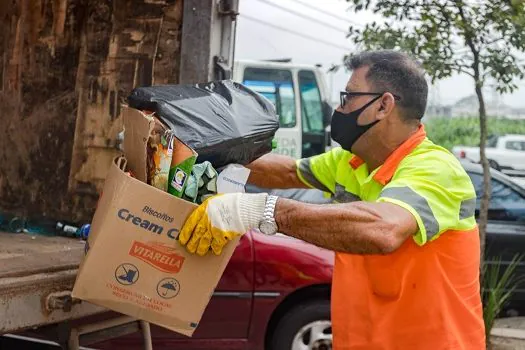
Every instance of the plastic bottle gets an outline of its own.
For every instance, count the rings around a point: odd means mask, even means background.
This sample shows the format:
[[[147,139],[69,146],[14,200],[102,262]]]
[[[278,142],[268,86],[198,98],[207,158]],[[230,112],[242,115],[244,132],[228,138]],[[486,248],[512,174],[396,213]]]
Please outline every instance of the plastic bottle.
[[[50,236],[55,236],[55,226],[56,222],[54,220],[42,218],[37,219],[27,219],[23,232],[26,233],[39,235]]]
[[[90,228],[90,224],[83,224],[79,230],[79,235],[81,239],[86,240],[87,240],[88,236],[89,236]]]
[[[26,219],[19,217],[14,216],[8,223],[7,226],[8,232],[16,233],[20,233],[25,231],[24,230],[26,226]]]
[[[90,224],[85,224],[80,227],[78,227],[66,224],[58,221],[56,225],[57,235],[62,236],[78,238],[85,240],[86,240],[89,234],[90,228]]]

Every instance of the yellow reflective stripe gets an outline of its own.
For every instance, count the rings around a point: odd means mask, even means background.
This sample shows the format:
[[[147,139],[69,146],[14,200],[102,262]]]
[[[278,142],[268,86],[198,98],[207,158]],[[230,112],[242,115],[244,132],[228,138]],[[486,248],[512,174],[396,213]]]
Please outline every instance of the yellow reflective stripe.
[[[414,208],[421,218],[425,227],[426,235],[426,239],[429,241],[439,233],[439,223],[430,207],[426,198],[420,195],[409,187],[396,187],[386,188],[381,192],[380,197],[385,197],[399,200]]]
[[[311,170],[310,159],[311,158],[302,159],[297,162],[297,172],[298,176],[302,182],[311,187],[316,188],[322,191],[332,193],[326,186],[317,179]]]
[[[461,202],[459,214],[459,219],[462,220],[472,217],[475,215],[476,202],[476,198],[471,198],[473,199],[468,199]]]

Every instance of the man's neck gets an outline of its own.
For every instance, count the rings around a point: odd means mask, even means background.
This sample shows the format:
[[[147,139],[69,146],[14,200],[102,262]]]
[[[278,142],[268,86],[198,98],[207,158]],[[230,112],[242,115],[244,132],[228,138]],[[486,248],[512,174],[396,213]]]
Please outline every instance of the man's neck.
[[[373,142],[370,140],[358,150],[356,150],[356,154],[366,163],[369,170],[371,172],[383,164],[386,160],[395,150],[415,133],[419,129],[416,127],[407,127],[406,130],[402,130],[398,133],[392,134],[388,134],[388,136],[376,138]]]

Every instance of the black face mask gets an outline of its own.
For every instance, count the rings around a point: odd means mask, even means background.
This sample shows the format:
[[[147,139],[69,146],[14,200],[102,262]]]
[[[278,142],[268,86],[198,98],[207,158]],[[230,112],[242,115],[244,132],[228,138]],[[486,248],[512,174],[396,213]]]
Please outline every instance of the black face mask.
[[[378,120],[366,125],[358,125],[358,118],[361,113],[382,96],[378,96],[362,107],[361,108],[346,114],[335,110],[332,116],[331,123],[331,135],[333,140],[340,144],[343,149],[350,151],[354,143],[367,131],[380,121]]]

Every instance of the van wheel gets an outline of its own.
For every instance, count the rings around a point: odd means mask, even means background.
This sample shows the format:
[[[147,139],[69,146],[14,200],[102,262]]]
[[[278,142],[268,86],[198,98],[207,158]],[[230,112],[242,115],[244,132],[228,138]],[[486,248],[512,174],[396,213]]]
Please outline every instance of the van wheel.
[[[332,331],[330,317],[330,302],[325,300],[317,300],[312,302],[307,303],[296,306],[283,316],[279,322],[272,336],[270,350],[332,350]]]
[[[488,160],[489,164],[490,167],[494,169],[499,171],[501,170],[499,165],[496,161],[492,160]]]

